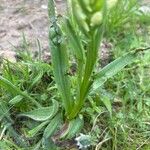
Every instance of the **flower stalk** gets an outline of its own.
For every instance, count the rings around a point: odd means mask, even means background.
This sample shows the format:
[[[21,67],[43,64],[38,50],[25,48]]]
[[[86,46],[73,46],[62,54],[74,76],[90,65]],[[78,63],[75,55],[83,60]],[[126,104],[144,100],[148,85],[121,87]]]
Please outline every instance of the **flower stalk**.
[[[52,4],[53,0],[49,0],[51,3],[49,7],[53,9],[53,13],[49,14],[50,19],[52,26],[50,29],[50,37],[49,35],[53,67],[54,76],[58,89],[61,94],[63,105],[66,113],[66,117],[70,120],[76,117],[79,113],[82,108],[87,97],[90,92],[93,82],[93,77],[96,61],[97,63],[98,52],[101,39],[102,39],[107,12],[107,8],[110,9],[115,6],[117,1],[114,0],[114,4],[109,4],[113,2],[109,0],[71,0],[73,1],[68,0],[68,5],[71,4],[71,12],[73,20],[69,19],[66,19],[66,24],[65,30],[67,31],[64,36],[62,31],[57,22],[57,18],[54,10]],[[69,64],[68,66],[69,60],[67,46],[65,46],[65,35],[68,39],[69,44],[70,43],[71,47],[69,48],[73,49],[77,66],[76,76],[77,76],[78,83],[77,87],[72,87],[70,77],[66,75],[69,69]],[[78,26],[79,32],[75,31],[75,26]],[[82,38],[78,35],[82,35],[84,38],[84,43]],[[73,88],[74,93],[73,94],[71,88]]]

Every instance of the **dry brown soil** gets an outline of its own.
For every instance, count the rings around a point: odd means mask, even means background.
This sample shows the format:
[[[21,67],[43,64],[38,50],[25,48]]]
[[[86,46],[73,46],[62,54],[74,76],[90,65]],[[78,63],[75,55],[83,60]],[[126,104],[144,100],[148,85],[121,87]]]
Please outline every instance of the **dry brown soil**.
[[[47,38],[48,34],[48,26],[47,5],[47,1],[49,0],[0,0],[0,55],[3,53],[13,55],[12,51],[10,54],[10,52],[13,48],[12,44],[13,45],[17,48],[18,46],[19,48],[22,42],[22,34],[24,33],[31,46],[32,51],[37,49],[37,47],[36,40],[39,39],[41,43],[43,51],[48,49],[48,42]],[[63,1],[64,0],[56,0],[57,5],[59,12],[59,13],[63,14],[64,13],[65,5]]]
[[[22,39],[22,33],[25,33],[26,37],[30,44],[32,50],[36,50],[37,49],[36,40],[39,39],[41,43],[43,52],[48,50],[48,26],[47,5],[47,1],[49,0],[0,0],[0,55],[5,52],[5,55],[13,55],[12,51],[11,51],[13,48],[12,44],[16,47],[20,47]],[[65,8],[64,0],[56,0],[59,12],[63,15]],[[142,0],[142,2],[146,3],[150,3],[150,0]]]

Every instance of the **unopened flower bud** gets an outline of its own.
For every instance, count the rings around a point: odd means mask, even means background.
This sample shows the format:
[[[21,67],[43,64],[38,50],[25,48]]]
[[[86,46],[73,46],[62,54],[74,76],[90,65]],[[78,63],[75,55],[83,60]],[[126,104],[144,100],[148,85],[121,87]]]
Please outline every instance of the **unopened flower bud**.
[[[118,0],[106,0],[107,8],[110,9],[112,8],[117,4]]]
[[[82,0],[82,3],[81,0],[79,0],[79,4],[80,3],[85,6],[84,7],[88,12],[92,12],[92,9],[90,4],[90,0]]]
[[[95,13],[94,13],[91,19],[91,26],[97,26],[101,24],[103,17],[103,16],[102,12],[97,12]]]
[[[89,27],[86,22],[86,16],[83,11],[79,4],[77,3],[73,3],[73,11],[78,24],[79,24],[80,28],[81,26],[87,33],[89,31]]]

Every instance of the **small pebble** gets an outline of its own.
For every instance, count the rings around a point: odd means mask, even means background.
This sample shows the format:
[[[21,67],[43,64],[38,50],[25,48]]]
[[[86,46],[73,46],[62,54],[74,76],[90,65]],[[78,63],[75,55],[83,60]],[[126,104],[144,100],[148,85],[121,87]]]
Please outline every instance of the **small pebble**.
[[[47,9],[47,5],[41,5],[41,8],[46,10]]]

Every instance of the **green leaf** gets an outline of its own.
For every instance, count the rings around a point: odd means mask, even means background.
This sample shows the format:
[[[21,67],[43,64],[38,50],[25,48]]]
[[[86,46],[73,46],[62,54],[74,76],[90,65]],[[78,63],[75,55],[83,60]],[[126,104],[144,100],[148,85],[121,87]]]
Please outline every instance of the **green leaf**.
[[[66,20],[66,21],[64,25],[64,27],[68,43],[69,47],[69,48],[77,60],[76,62],[77,64],[77,71],[76,73],[78,77],[78,83],[80,86],[82,79],[82,77],[84,72],[85,56],[85,52],[80,38],[78,37],[79,35],[76,31],[76,30],[73,24],[73,20],[71,23],[71,20],[67,19]]]
[[[77,59],[82,61],[83,62],[84,62],[84,58],[85,60],[84,55],[84,50],[82,46],[82,44],[80,40],[77,35],[77,34],[72,25],[73,24],[71,24],[69,19],[67,19],[65,23],[64,29],[65,27],[66,34],[69,39],[68,39],[70,43],[71,49],[71,51],[72,49]]]
[[[39,72],[32,81],[32,82],[29,88],[30,89],[33,87],[35,87],[33,86],[40,82],[41,79],[43,75],[44,74],[42,70],[39,71]]]
[[[34,137],[45,125],[49,123],[49,119],[48,121],[43,122],[39,125],[33,129],[28,132],[29,136],[30,137]]]
[[[56,9],[54,0],[48,0],[48,14],[50,19],[54,17],[56,17],[56,12],[55,7]]]
[[[8,80],[5,78],[1,76],[0,77],[0,85],[4,88],[8,90],[12,93],[15,94],[22,93],[17,87]]]
[[[23,96],[19,95],[16,96],[8,102],[10,103],[8,104],[14,105],[22,101],[23,100]]]
[[[112,107],[111,102],[109,98],[110,97],[103,96],[101,97],[102,101],[109,112],[112,117]]]
[[[71,88],[69,77],[67,74],[69,69],[68,63],[69,63],[68,53],[67,50],[64,39],[65,39],[63,36],[60,28],[57,21],[57,17],[54,9],[55,7],[54,0],[49,0],[49,6],[48,11],[49,9],[49,15],[51,26],[49,32],[49,43],[51,52],[52,60],[53,71],[54,75],[54,79],[57,85],[57,86],[62,98],[64,109],[65,107],[66,115],[67,113],[68,115],[72,108]]]
[[[3,150],[10,150],[10,148],[5,142],[1,141],[0,142],[0,149]]]
[[[58,148],[56,144],[55,145],[55,141],[54,143],[53,140],[49,138],[48,139],[42,138],[42,146],[43,150],[60,150],[60,148]],[[39,149],[38,148],[38,150],[39,150]]]
[[[9,109],[6,104],[6,103],[2,101],[1,103],[0,101],[0,122],[5,116],[11,123],[12,121],[10,117]]]
[[[39,142],[35,144],[31,150],[39,150],[41,146],[42,142],[42,140],[39,141]]]
[[[57,115],[53,118],[45,129],[43,136],[44,138],[48,138],[53,135],[53,134],[56,130],[58,126],[61,122],[61,115],[59,114]]]
[[[92,88],[91,93],[95,92],[98,88],[104,84],[108,79],[112,77],[120,71],[125,67],[130,64],[134,61],[136,60],[137,56],[138,53],[141,52],[145,51],[150,49],[150,47],[145,47],[147,48],[141,48],[133,50],[118,58],[100,70],[94,77],[93,87]]]
[[[69,122],[69,125],[67,129],[63,134],[61,137],[62,139],[66,138],[64,139],[69,139],[74,137],[76,134],[80,132],[80,131],[83,127],[84,122],[83,119],[81,119],[78,117],[74,119]]]
[[[42,107],[38,109],[32,110],[33,111],[23,113],[18,116],[23,116],[28,117],[34,120],[39,121],[43,121],[53,118],[56,114],[58,110],[59,106],[58,102],[56,101],[54,101],[52,106],[48,107]]]
[[[27,93],[23,92],[17,87],[8,80],[5,78],[1,76],[0,77],[0,85],[4,88],[6,89],[10,92],[15,95],[20,95],[27,99],[28,100],[29,100],[33,103],[38,107],[40,107],[40,105],[34,98],[30,97]]]
[[[50,70],[51,70],[51,66],[49,64],[40,62],[36,62],[32,63],[28,62],[23,63],[25,62],[22,63],[30,67],[32,69],[30,70],[36,69],[38,71],[43,71],[44,73]]]
[[[91,92],[91,93],[95,91],[101,86],[110,78],[112,77],[120,71],[126,66],[132,63],[136,58],[134,53],[132,52],[130,52],[126,54],[121,57],[120,57],[109,64],[100,70],[99,73],[96,74],[94,78],[95,79],[93,85]]]
[[[25,137],[21,137],[21,134],[20,134],[16,131],[12,125],[8,127],[7,130],[10,137],[13,137],[14,144],[12,143],[9,142],[11,141],[7,141],[7,145],[12,144],[13,144],[14,147],[16,142],[18,146],[23,147],[27,147],[28,146],[28,142],[27,142]]]
[[[18,147],[14,142],[9,139],[4,138],[1,142],[0,140],[0,150],[13,150],[11,149],[20,150],[22,149]]]
[[[7,108],[3,102],[0,102],[0,122],[7,113],[8,109]]]

